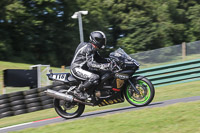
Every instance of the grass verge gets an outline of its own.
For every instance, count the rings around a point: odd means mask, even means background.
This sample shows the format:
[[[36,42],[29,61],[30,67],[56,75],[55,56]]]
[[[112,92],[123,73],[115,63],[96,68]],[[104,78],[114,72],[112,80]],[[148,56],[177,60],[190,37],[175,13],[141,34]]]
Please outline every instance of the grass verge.
[[[200,81],[194,81],[196,82],[182,83],[184,84],[171,85],[163,87],[159,87],[155,89],[156,91],[156,93],[153,102],[162,101],[172,99],[182,98],[187,97],[196,96],[200,96],[200,95],[199,87]],[[9,126],[22,123],[34,121],[44,119],[59,116],[55,113],[54,109],[49,109],[45,110],[29,113],[15,116],[9,117],[4,118],[0,119],[0,128],[3,127]],[[124,102],[124,103],[112,105],[107,106],[99,108],[100,107],[94,107],[86,106],[86,108],[85,112],[108,109],[113,108],[117,108],[122,107],[129,106],[131,105],[127,102]]]
[[[124,113],[114,114],[98,117],[92,118],[88,118],[83,120],[79,120],[68,122],[53,124],[37,128],[33,128],[22,130],[17,133],[36,133],[40,132],[45,133],[53,133],[57,132],[68,133],[105,133],[103,132],[112,133],[143,133],[148,131],[148,133],[186,133],[190,132],[195,133],[200,133],[200,117],[199,113],[200,107],[200,101],[195,102],[185,103],[180,103],[172,105],[166,107],[152,108],[148,108],[136,111],[133,111]]]

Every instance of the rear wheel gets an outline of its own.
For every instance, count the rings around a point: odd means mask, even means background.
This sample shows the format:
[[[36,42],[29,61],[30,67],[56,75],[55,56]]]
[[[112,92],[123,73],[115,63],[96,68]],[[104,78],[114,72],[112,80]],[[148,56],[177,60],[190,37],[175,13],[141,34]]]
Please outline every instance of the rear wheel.
[[[78,117],[82,114],[85,108],[85,105],[83,104],[78,103],[74,102],[68,102],[64,100],[56,99],[54,99],[54,102],[53,102],[55,110],[57,113],[57,114],[66,119],[68,119]]]
[[[132,88],[130,84],[128,85],[127,86],[124,92],[126,100],[131,104],[135,106],[141,107],[142,106],[148,105],[153,99],[155,94],[155,91],[152,83],[151,82],[151,81],[144,77],[136,77],[132,79],[131,80],[131,81],[138,90],[139,92],[139,94],[136,93]]]

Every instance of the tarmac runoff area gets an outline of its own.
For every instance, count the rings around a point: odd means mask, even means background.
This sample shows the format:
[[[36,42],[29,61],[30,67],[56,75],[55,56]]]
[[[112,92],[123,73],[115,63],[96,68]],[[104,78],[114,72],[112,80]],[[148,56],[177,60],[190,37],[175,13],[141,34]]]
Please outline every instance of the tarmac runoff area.
[[[60,116],[52,118],[45,119],[31,122],[20,124],[6,127],[0,128],[0,133],[4,133],[12,131],[22,130],[28,128],[34,128],[50,124],[55,123],[64,122],[68,122],[80,119],[83,119],[93,117],[102,116],[104,115],[117,113],[122,112],[133,111],[141,109],[148,108],[161,107],[166,106],[177,103],[186,102],[196,101],[200,100],[200,96],[193,96],[195,97],[191,97],[176,99],[163,101],[157,102],[152,103],[147,106],[141,107],[137,107],[131,106],[119,108],[104,110],[91,112],[85,113],[83,113],[80,117],[72,119],[65,119],[60,117]]]

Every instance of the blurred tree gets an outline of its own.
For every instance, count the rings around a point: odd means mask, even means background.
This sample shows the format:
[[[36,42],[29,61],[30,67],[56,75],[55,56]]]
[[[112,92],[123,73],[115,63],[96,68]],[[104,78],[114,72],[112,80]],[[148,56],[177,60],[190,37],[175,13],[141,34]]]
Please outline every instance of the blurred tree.
[[[189,7],[187,14],[188,24],[188,30],[186,32],[187,37],[187,41],[195,41],[200,39],[200,5],[197,5]]]
[[[109,2],[108,0],[104,1],[100,0],[77,0],[77,2],[79,9],[77,10],[86,10],[88,11],[88,15],[84,16],[84,15],[82,16],[83,18],[84,37],[86,42],[90,41],[89,40],[90,32],[98,30],[102,31],[106,34],[107,40],[107,45],[110,46],[115,46],[116,43],[115,42],[112,36],[113,32],[110,30],[108,30],[112,27],[113,23],[112,25],[109,20],[110,16],[108,13],[108,8],[106,5],[107,2]],[[108,49],[104,49],[104,51],[101,51],[101,55],[105,56],[109,55],[107,54],[112,50]]]
[[[177,8],[179,1],[177,0],[171,0],[167,1],[163,0],[157,0],[153,1],[145,0],[137,0],[133,1],[129,0],[118,0],[118,2],[113,3],[111,6],[111,12],[113,20],[118,24],[114,25],[118,32],[118,37],[117,42],[118,46],[123,47],[130,53],[158,48],[166,46],[170,46],[176,43],[181,43],[183,38],[181,34],[185,31],[184,23],[183,25],[182,20],[184,10]]]
[[[8,2],[6,6],[4,3],[3,9],[0,13],[5,15],[1,20],[1,25],[2,29],[6,29],[1,33],[8,35],[9,39],[7,41],[2,35],[0,46],[0,50],[8,51],[9,43],[6,43],[8,46],[4,46],[6,42],[10,42],[12,50],[12,56],[8,57],[10,60],[17,61],[32,63],[39,63],[56,65],[69,64],[73,55],[71,54],[74,50],[75,44],[79,42],[76,38],[78,36],[74,29],[75,26],[72,21],[71,16],[75,10],[76,2],[75,1],[49,0],[20,0],[22,1],[16,0]]]
[[[164,47],[179,44],[185,41],[187,42],[199,40],[200,38],[200,25],[199,21],[200,7],[200,1],[192,0],[155,0],[153,1],[145,0],[76,0],[72,1],[66,0],[0,0],[0,60],[17,61],[31,63],[50,64],[55,66],[66,65],[70,65],[75,49],[79,43],[79,29],[77,19],[75,20],[71,18],[74,12],[81,10],[88,10],[89,14],[85,16],[83,14],[83,25],[85,42],[89,40],[89,32],[96,30],[100,30],[105,32],[107,36],[108,42],[107,44],[111,46],[124,48],[127,52],[131,53]],[[110,52],[109,48],[106,52]]]
[[[0,59],[3,60],[7,60],[11,57],[13,52],[12,43],[13,41],[10,33],[12,33],[13,27],[12,23],[11,25],[11,20],[8,20],[9,17],[14,17],[14,15],[12,15],[8,14],[8,9],[12,8],[10,6],[14,5],[18,6],[20,3],[17,1],[5,0],[1,0],[0,3],[0,10],[1,8],[0,13]],[[17,8],[19,9],[16,8],[17,11],[16,12],[22,13],[23,11],[22,7]]]

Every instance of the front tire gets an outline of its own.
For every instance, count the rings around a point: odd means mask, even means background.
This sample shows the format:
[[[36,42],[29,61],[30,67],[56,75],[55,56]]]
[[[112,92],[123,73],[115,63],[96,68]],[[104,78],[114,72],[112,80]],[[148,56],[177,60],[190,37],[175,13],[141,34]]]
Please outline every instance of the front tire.
[[[62,100],[58,99],[54,99],[54,102],[53,102],[55,110],[57,113],[57,114],[66,119],[68,119],[78,117],[84,112],[85,106],[86,105],[74,102],[69,102]]]
[[[127,85],[124,91],[124,94],[127,101],[131,104],[138,107],[144,106],[149,104],[153,99],[155,94],[155,90],[153,85],[150,80],[146,79],[148,78],[137,76],[139,77],[135,77],[131,79],[131,81],[138,90],[139,90],[140,94],[138,94],[134,91],[133,90],[130,84]]]

